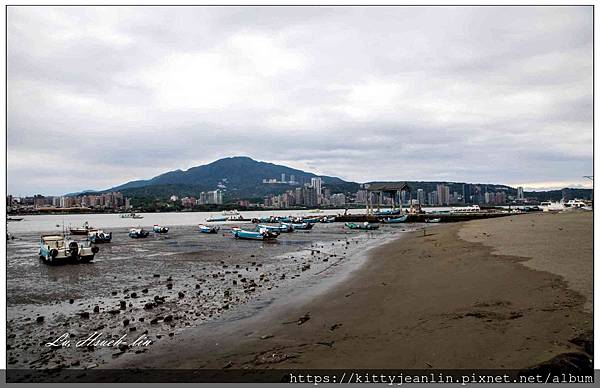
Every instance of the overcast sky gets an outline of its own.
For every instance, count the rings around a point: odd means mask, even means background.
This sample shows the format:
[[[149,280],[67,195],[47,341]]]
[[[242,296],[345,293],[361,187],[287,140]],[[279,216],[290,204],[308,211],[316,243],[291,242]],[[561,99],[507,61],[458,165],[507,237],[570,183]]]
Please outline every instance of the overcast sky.
[[[241,155],[359,182],[375,180],[443,180],[508,184],[540,189],[591,186],[582,176],[593,174],[593,84],[592,7],[315,7],[311,8],[177,7],[8,7],[8,192],[19,195],[40,193],[52,195],[87,189],[102,189],[176,169],[185,169],[227,156]]]

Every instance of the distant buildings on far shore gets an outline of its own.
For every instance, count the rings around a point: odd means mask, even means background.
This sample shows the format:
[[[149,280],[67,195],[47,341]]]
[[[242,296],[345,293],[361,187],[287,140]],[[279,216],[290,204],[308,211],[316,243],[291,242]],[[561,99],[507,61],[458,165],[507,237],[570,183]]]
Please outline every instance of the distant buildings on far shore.
[[[110,192],[101,194],[87,194],[72,196],[44,196],[39,194],[34,196],[22,197],[14,197],[11,195],[7,196],[7,211],[45,211],[73,209],[86,209],[105,210],[109,209],[116,210],[131,209],[131,203],[130,198],[125,198],[121,192]]]

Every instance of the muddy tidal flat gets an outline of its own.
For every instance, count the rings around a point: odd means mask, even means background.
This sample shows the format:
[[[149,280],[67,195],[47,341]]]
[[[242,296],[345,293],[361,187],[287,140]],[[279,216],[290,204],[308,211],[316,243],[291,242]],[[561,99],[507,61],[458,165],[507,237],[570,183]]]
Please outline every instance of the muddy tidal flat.
[[[283,294],[319,283],[319,279],[349,270],[358,264],[363,250],[409,230],[414,230],[418,225],[391,226],[375,232],[348,231],[340,224],[317,224],[312,230],[283,234],[274,242],[236,240],[230,237],[225,224],[218,234],[200,234],[194,225],[172,227],[167,234],[152,234],[147,239],[129,239],[126,228],[104,228],[105,232],[113,232],[113,242],[99,245],[100,250],[93,262],[86,264],[50,266],[43,264],[38,257],[39,233],[16,232],[15,239],[8,242],[7,255],[8,302],[7,333],[9,369],[84,369],[109,366],[124,354],[137,355],[150,351],[158,344],[174,340],[187,329],[220,319],[234,320],[254,314]]]

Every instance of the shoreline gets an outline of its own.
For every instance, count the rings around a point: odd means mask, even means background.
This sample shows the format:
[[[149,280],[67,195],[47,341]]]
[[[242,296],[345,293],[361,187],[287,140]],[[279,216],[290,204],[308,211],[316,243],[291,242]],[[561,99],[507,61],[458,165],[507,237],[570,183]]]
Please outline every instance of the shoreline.
[[[269,316],[259,317],[240,323],[240,330],[229,332],[223,327],[210,328],[209,342],[187,340],[185,356],[180,353],[163,353],[143,358],[143,367],[189,369],[260,369],[264,368],[299,369],[362,368],[454,369],[458,368],[505,369],[521,369],[540,364],[562,354],[572,352],[584,353],[582,347],[569,341],[579,336],[588,336],[592,329],[592,315],[582,309],[586,298],[567,287],[567,283],[555,274],[526,267],[522,257],[494,254],[491,247],[463,240],[457,236],[466,223],[429,227],[424,237],[422,231],[412,232],[401,238],[376,248],[362,267],[342,283],[305,303],[293,304]],[[510,223],[507,218],[493,221]]]

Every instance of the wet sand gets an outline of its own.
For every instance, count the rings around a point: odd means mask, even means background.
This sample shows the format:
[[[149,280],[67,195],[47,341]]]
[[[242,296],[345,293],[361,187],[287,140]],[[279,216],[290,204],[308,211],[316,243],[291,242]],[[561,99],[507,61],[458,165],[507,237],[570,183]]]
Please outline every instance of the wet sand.
[[[337,267],[347,267],[347,257],[371,244],[417,226],[405,225],[368,233],[348,230],[339,224],[317,224],[310,232],[299,231],[282,235],[274,242],[235,240],[228,235],[224,224],[220,234],[200,234],[194,226],[175,226],[165,235],[152,235],[146,239],[130,240],[125,229],[104,229],[113,233],[113,242],[99,245],[101,251],[90,264],[50,266],[41,263],[37,256],[39,233],[19,233],[16,240],[9,241],[7,252],[8,300],[7,323],[7,358],[10,369],[38,369],[93,368],[109,365],[128,354],[136,358],[166,342],[177,341],[187,331],[214,320],[236,320],[253,315],[281,294],[287,295],[287,289],[300,290],[308,283],[319,280]],[[100,341],[116,340],[126,335],[125,342],[130,344],[136,339],[144,336],[153,343],[147,347],[117,346],[74,346],[95,332],[101,333]],[[45,346],[65,334],[72,346]]]
[[[591,291],[592,234],[590,214],[578,213],[565,215],[535,214],[436,226],[407,234],[397,240],[374,249],[362,267],[341,283],[306,300],[298,299],[272,305],[249,317],[215,325],[203,325],[190,329],[185,336],[155,348],[138,358],[122,357],[112,367],[188,368],[291,368],[416,368],[523,368],[535,365],[567,352],[583,352],[582,348],[569,341],[592,330],[592,314],[584,308]],[[568,247],[573,260],[564,260],[565,241],[576,241]],[[575,282],[568,274],[579,267],[582,274]],[[491,235],[482,242],[480,235],[484,233]]]

